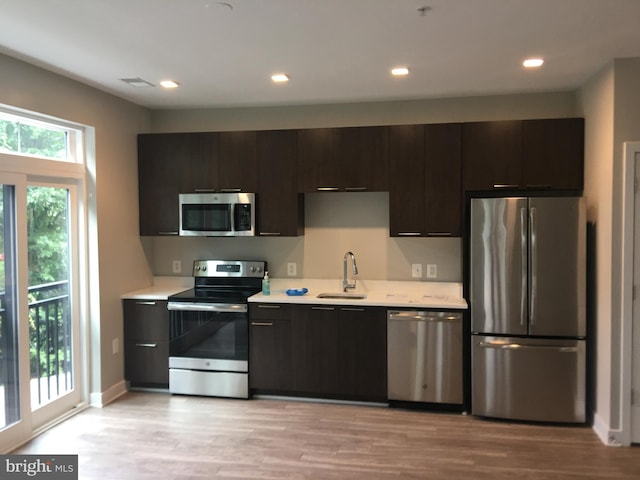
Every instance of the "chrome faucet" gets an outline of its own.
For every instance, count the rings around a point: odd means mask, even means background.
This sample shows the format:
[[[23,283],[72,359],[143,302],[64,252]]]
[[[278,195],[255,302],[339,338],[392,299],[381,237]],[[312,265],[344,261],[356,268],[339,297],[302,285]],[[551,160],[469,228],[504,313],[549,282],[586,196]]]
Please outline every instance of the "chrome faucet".
[[[344,256],[343,265],[343,291],[346,292],[350,289],[356,289],[356,280],[354,277],[353,283],[349,283],[348,278],[347,266],[348,262],[348,258],[350,257],[352,261],[352,269],[353,275],[357,275],[358,271],[355,256],[351,251],[347,251]]]

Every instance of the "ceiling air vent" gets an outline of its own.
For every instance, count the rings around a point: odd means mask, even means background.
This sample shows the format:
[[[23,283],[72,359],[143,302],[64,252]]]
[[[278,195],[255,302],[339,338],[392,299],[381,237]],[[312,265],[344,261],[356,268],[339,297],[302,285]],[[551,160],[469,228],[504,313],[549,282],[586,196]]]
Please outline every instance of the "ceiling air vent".
[[[154,87],[155,85],[145,80],[138,77],[134,78],[125,78],[119,79],[122,81],[133,87]]]

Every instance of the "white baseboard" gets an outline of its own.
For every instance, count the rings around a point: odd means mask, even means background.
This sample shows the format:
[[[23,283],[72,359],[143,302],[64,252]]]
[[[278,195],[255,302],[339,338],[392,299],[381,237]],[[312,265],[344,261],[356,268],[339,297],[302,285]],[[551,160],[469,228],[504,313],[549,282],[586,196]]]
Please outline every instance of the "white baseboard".
[[[127,392],[126,383],[124,380],[122,380],[105,391],[103,392],[92,392],[90,395],[90,406],[101,408],[112,402]]]
[[[621,430],[610,429],[609,425],[596,413],[594,413],[593,425],[593,429],[604,445],[614,447],[626,446],[623,440],[624,435]]]

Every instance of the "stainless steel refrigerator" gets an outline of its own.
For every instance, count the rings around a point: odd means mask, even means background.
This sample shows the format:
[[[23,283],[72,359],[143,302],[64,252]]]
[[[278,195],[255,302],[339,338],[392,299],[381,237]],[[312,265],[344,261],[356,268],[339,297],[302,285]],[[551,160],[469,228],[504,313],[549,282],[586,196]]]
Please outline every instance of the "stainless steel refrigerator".
[[[586,338],[586,224],[583,200],[577,197],[516,197],[510,198],[475,198],[471,200],[469,259],[469,296],[471,312],[472,414],[481,416],[532,421],[585,423]]]

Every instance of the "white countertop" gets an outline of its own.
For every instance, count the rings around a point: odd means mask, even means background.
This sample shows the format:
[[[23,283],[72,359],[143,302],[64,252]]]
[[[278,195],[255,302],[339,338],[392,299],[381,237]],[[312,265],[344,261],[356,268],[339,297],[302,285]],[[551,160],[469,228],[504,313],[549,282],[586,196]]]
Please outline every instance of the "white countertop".
[[[167,300],[170,295],[173,295],[189,289],[193,287],[194,283],[193,277],[187,277],[168,276],[164,277],[154,277],[153,281],[153,285],[145,288],[124,294],[120,297],[124,299]]]
[[[353,293],[367,294],[365,299],[351,299],[317,298],[319,293],[337,293],[342,292],[342,280],[304,279],[271,279],[271,295],[266,296],[259,293],[249,298],[249,302],[348,305],[451,309],[468,309],[467,301],[462,297],[462,284],[454,282],[394,281],[364,280],[357,279],[357,288],[348,292]],[[302,296],[289,296],[284,292],[288,289],[300,289],[305,287],[310,291]]]
[[[453,309],[468,309],[467,301],[462,297],[462,283],[451,282],[397,281],[365,280],[358,279],[356,289],[349,292],[367,295],[365,299],[316,298],[319,293],[342,293],[342,282],[339,278],[335,280],[317,279],[286,279],[271,279],[271,295],[265,296],[259,293],[249,298],[249,302],[348,305],[424,308]],[[193,277],[154,277],[154,285],[122,295],[122,299],[166,300],[171,295],[179,293],[193,287]],[[289,296],[284,292],[288,289],[299,289],[306,288],[310,291],[302,296]]]

